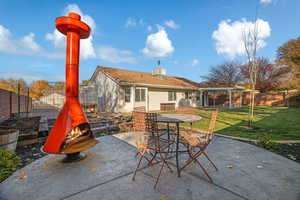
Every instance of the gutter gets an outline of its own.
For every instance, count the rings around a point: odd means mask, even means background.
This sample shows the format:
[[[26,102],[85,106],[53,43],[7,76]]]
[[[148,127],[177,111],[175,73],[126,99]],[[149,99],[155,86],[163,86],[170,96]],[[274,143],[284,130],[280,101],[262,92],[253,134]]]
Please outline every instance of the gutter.
[[[137,83],[123,82],[118,83],[123,86],[141,86],[150,87],[159,88],[180,89],[198,90],[198,88],[183,87],[179,86],[162,85],[153,84]]]
[[[228,87],[220,88],[212,88],[214,87],[203,88],[199,87],[199,90],[203,91],[208,90],[208,91],[213,90],[234,90],[245,91],[245,89],[237,88]]]

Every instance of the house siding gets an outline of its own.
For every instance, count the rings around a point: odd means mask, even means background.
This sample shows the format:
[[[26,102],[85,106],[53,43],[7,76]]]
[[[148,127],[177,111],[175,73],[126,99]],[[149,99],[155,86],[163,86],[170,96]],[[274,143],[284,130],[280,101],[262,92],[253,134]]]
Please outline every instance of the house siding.
[[[113,80],[101,71],[99,71],[96,77],[91,84],[95,86],[97,93],[97,99],[98,111],[101,112],[119,112],[121,107],[123,107],[124,101],[124,93],[120,86]]]
[[[62,108],[62,107],[64,104],[65,100],[65,96],[62,94],[52,93],[54,94],[45,95],[47,96],[43,96],[38,100],[41,102],[45,104],[47,104],[53,106],[57,108]]]
[[[175,106],[176,108],[181,107],[195,107],[199,106],[199,104],[196,100],[196,92],[191,90],[187,90],[169,89],[154,88],[150,88],[148,89],[149,93],[148,95],[149,97],[149,110],[160,110],[160,104],[163,103],[175,103]],[[176,100],[174,101],[169,101],[168,98],[168,92],[170,91],[175,91],[176,93]],[[192,99],[185,99],[185,92],[186,92],[188,91],[192,92],[193,96]]]

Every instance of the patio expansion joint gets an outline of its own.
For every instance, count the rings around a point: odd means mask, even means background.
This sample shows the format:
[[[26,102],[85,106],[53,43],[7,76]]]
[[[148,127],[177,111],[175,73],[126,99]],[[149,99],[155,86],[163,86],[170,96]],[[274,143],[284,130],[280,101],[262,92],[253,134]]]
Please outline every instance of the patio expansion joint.
[[[73,193],[61,198],[61,200],[69,199],[70,198],[85,192],[89,191],[98,187],[112,182],[125,177],[133,174],[134,172],[135,171],[131,171],[129,172],[111,179],[95,185],[89,187],[81,190],[77,192]],[[183,173],[194,177],[204,181],[220,189],[230,193],[233,194],[233,195],[245,200],[251,200],[229,189],[215,183],[211,183],[207,182],[207,180],[203,178],[198,178],[200,177],[195,175],[195,174],[183,171]],[[139,171],[151,167],[146,165],[146,166],[138,170]],[[157,163],[153,163],[154,166],[160,162],[155,162]],[[148,174],[144,173],[143,173],[144,175],[149,176]],[[173,167],[175,165],[171,163],[170,163]]]
[[[70,198],[85,192],[89,191],[98,187],[112,182],[125,177],[133,174],[134,172],[135,171],[131,171],[126,173],[111,179],[95,185],[89,187],[81,190],[77,192],[73,193],[61,198],[61,200],[69,199]],[[205,181],[210,184],[211,184],[220,189],[230,193],[233,194],[233,195],[245,200],[251,200],[229,189],[215,183],[211,183],[207,182],[207,180],[203,178],[200,178],[194,174],[189,172],[183,171],[183,173]],[[113,138],[126,144],[131,147],[135,148],[133,145],[123,140],[113,136],[112,138]],[[140,171],[152,166],[146,166],[138,170],[139,171]],[[216,138],[212,141],[214,142],[220,137],[214,137]],[[159,163],[160,162],[156,162],[152,164],[155,165]],[[169,163],[173,166],[174,168],[174,164],[173,163]],[[146,175],[148,174],[143,174]]]
[[[241,198],[242,199],[247,200],[251,200],[249,199],[248,198],[241,195],[240,194],[229,189],[217,184],[213,182],[212,183],[208,182],[205,178],[197,176],[194,174],[189,172],[183,171],[181,172],[184,173],[188,175],[192,176],[196,178],[204,181],[217,187],[234,195]],[[171,165],[177,167],[172,163],[170,163]]]
[[[213,185],[217,187],[234,195],[241,198],[242,199],[247,200],[251,200],[247,198],[229,189],[215,183],[210,183]],[[115,139],[119,140],[128,145],[135,148],[133,145],[127,142],[126,141],[113,136]],[[216,135],[212,141],[212,143],[216,142],[220,137],[219,135]],[[185,173],[194,177],[198,178],[200,178],[190,173],[183,171],[183,173]],[[173,162],[172,164],[171,162],[170,164],[174,166]],[[120,176],[121,179],[124,176]],[[147,167],[142,168],[144,169]],[[156,163],[154,164],[159,164],[157,163]],[[206,181],[207,180],[203,179],[204,180]],[[145,175],[147,175],[146,173]],[[115,180],[117,180],[116,178]],[[176,169],[176,166],[175,167]]]
[[[88,191],[96,188],[102,185],[104,185],[110,183],[114,181],[130,175],[133,174],[133,171],[131,171],[129,172],[124,174],[111,179],[100,183],[89,187],[81,190],[77,192],[73,193],[61,198],[61,200],[69,199],[70,198],[77,195]]]

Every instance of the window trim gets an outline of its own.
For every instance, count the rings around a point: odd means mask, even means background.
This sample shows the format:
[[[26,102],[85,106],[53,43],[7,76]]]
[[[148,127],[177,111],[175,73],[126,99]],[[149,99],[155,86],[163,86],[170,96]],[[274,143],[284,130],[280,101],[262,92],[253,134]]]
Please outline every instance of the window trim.
[[[135,102],[145,102],[146,100],[146,88],[135,88]],[[139,94],[137,97],[137,93],[139,93]],[[139,90],[139,92],[136,91]],[[143,90],[144,92],[145,93],[142,92]]]
[[[185,99],[192,99],[193,97],[193,92],[191,91],[186,91],[185,94]]]
[[[131,88],[129,87],[125,87],[124,90],[124,100],[126,103],[130,103],[131,101]],[[127,102],[126,97],[128,97],[130,98],[129,99]],[[127,92],[129,91],[129,97],[128,95],[128,93],[125,92],[127,91]]]
[[[177,95],[176,91],[168,91],[168,101],[176,101],[177,99]]]

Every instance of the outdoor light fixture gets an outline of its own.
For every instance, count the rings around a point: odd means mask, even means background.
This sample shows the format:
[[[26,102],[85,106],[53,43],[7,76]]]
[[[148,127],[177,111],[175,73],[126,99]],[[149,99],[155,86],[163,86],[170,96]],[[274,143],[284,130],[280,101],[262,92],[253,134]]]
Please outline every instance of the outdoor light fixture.
[[[80,106],[78,97],[79,89],[79,61],[80,39],[85,39],[89,37],[91,29],[88,25],[81,21],[81,16],[76,13],[70,12],[67,17],[60,17],[56,19],[56,28],[63,34],[67,36],[66,59],[66,79],[65,92],[66,100],[64,105],[43,147],[43,151],[54,154],[66,154],[64,161],[68,162],[69,161],[79,160],[85,157],[79,153],[96,145],[98,142],[94,137],[86,117]]]

